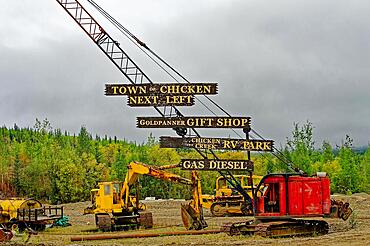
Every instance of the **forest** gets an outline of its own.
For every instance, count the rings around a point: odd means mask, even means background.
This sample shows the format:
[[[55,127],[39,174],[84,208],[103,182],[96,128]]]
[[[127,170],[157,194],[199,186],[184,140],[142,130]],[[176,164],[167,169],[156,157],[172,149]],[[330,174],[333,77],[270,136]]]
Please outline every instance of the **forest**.
[[[166,165],[179,163],[182,158],[201,158],[196,151],[189,149],[172,149],[160,148],[157,140],[150,134],[145,143],[138,143],[105,136],[92,136],[84,125],[77,134],[72,135],[60,129],[53,129],[49,121],[45,119],[41,121],[37,119],[32,128],[19,128],[16,124],[11,128],[4,126],[0,128],[0,182],[7,182],[11,184],[18,196],[35,198],[55,204],[88,200],[90,196],[90,191],[99,181],[118,180],[123,180],[127,169],[127,164],[133,161],[137,161],[152,165]],[[352,147],[353,139],[345,135],[341,145],[333,147],[329,142],[324,141],[319,148],[315,147],[313,123],[307,122],[302,125],[294,123],[291,136],[287,137],[285,146],[281,147],[274,155],[263,153],[253,153],[252,157],[255,167],[255,174],[264,175],[269,173],[292,172],[287,162],[311,175],[319,171],[327,173],[331,180],[331,193],[337,193],[350,194],[360,192],[370,193],[370,145],[361,153],[354,151]],[[159,198],[190,198],[190,192],[188,187],[177,185],[148,177],[142,177],[140,181],[142,198],[148,196]],[[203,194],[213,194],[218,172],[202,171],[200,174],[202,181]],[[234,151],[217,151],[219,159],[247,159],[246,153]],[[183,177],[189,177],[191,172],[183,170],[172,170]]]

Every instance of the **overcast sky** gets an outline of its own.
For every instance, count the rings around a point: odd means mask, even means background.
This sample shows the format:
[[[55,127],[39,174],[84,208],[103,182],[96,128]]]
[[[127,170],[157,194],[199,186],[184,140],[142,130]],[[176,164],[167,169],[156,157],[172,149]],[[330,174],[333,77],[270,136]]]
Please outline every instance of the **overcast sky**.
[[[370,1],[312,0],[268,1],[258,0],[96,0],[96,2],[191,81],[210,81],[219,83],[219,95],[210,97],[235,116],[251,116],[253,128],[266,138],[275,140],[278,145],[285,142],[292,130],[294,122],[302,124],[308,120],[314,124],[314,137],[319,147],[324,139],[333,145],[340,144],[347,134],[353,138],[356,146],[369,144],[370,140]],[[0,98],[0,125],[11,126],[15,123],[22,127],[33,126],[36,118],[41,119],[48,118],[53,127],[77,133],[83,124],[93,134],[114,136],[143,142],[151,131],[156,137],[175,134],[170,130],[136,129],[136,116],[159,116],[153,109],[131,108],[126,105],[126,98],[104,97],[104,83],[129,83],[126,79],[105,56],[55,0],[40,0],[35,1],[2,1],[0,12]],[[122,47],[153,81],[172,81],[160,73],[158,68],[139,52],[91,8],[85,0],[81,0],[113,38],[120,42]],[[232,132],[220,129],[203,131],[205,136],[236,137]],[[188,114],[210,115],[200,104],[181,110]]]

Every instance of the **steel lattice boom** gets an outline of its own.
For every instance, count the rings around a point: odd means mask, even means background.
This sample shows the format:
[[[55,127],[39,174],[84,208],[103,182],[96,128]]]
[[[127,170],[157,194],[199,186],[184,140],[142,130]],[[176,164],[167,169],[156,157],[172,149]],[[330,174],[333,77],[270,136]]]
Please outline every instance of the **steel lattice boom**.
[[[107,33],[105,31],[85,9],[77,0],[57,0],[60,4],[77,23],[86,33],[99,47],[117,67],[126,77],[130,82],[134,84],[141,83],[153,83],[134,62],[120,47],[118,42],[117,42]]]
[[[84,31],[103,52],[115,65],[121,72],[132,84],[153,83],[151,79],[141,70],[119,45],[119,43],[112,38],[97,22],[86,10],[79,2],[78,0],[56,0]],[[229,171],[219,171],[220,174],[225,177],[232,186],[242,194],[246,201],[251,202],[251,199],[241,186],[239,182],[235,179]],[[176,107],[172,106],[154,107],[159,114],[163,117],[184,116]],[[185,136],[187,128],[175,128],[174,130],[180,135]],[[208,158],[200,149],[194,148],[203,158]],[[190,128],[199,138],[200,135],[195,128]],[[219,159],[213,151],[210,151],[215,159]]]

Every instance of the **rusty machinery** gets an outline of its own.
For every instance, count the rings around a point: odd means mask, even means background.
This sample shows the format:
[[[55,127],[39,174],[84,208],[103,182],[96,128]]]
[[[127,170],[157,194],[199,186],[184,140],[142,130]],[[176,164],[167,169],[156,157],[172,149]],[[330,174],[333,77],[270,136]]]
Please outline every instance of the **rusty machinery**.
[[[230,234],[247,234],[258,231],[266,231],[265,235],[274,235],[273,231],[287,230],[283,234],[295,235],[300,231],[304,234],[316,231],[323,233],[327,231],[327,224],[318,220],[314,222],[306,222],[309,220],[295,220],[294,217],[321,217],[330,215],[346,219],[352,212],[347,203],[332,201],[329,206],[330,194],[329,179],[325,177],[305,177],[300,170],[294,168],[289,161],[281,156],[276,156],[287,164],[289,168],[298,173],[292,174],[284,174],[268,175],[263,177],[256,190],[252,187],[252,196],[245,190],[229,170],[217,170],[223,176],[232,187],[243,196],[243,208],[256,216],[256,220],[226,226]],[[77,0],[56,0],[108,58],[128,80],[132,84],[154,83],[136,64],[110,35],[96,21]],[[87,1],[131,40],[142,49],[147,51],[161,62],[182,81],[190,83],[187,79],[154,52],[144,43],[126,29],[92,0]],[[155,110],[163,117],[185,117],[176,106],[154,106]],[[193,148],[205,159],[212,158],[219,159],[213,150]],[[193,128],[183,128],[175,127],[174,129],[178,135],[185,136],[188,132],[200,137],[199,132]],[[207,100],[229,117],[233,117],[210,98],[205,96]],[[244,128],[247,140],[250,132],[263,139],[256,131],[250,128]],[[250,160],[250,154],[248,150],[248,160]],[[275,151],[280,152],[278,149],[274,148]],[[316,194],[313,198],[312,194]],[[301,190],[296,187],[301,187]]]
[[[113,182],[100,182],[97,189],[91,190],[91,197],[92,205],[84,210],[84,214],[94,214],[97,227],[103,230],[113,230],[121,228],[125,229],[130,228],[134,229],[139,227],[150,228],[153,226],[152,213],[145,211],[145,205],[139,203],[139,192],[138,179],[140,175],[146,175],[158,179],[186,185],[190,186],[192,190],[192,199],[190,203],[181,206],[181,215],[184,226],[188,229],[194,229],[198,230],[207,227],[203,214],[201,202],[201,187],[200,180],[196,172],[192,172],[192,176],[191,180],[163,170],[170,167],[156,167],[137,162],[131,162],[128,166],[128,170],[124,182],[117,181]],[[130,190],[135,186],[136,195],[130,195]]]

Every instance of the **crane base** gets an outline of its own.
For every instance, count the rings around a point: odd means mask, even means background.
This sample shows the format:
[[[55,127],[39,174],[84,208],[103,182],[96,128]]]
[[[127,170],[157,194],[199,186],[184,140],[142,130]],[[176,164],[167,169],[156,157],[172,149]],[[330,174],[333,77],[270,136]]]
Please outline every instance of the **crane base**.
[[[322,235],[327,234],[329,230],[329,226],[327,222],[320,220],[308,220],[291,219],[287,220],[272,220],[268,221],[254,220],[250,220],[241,222],[226,224],[222,227],[223,231],[230,235],[258,235],[264,237],[282,237],[301,236],[305,236]]]

